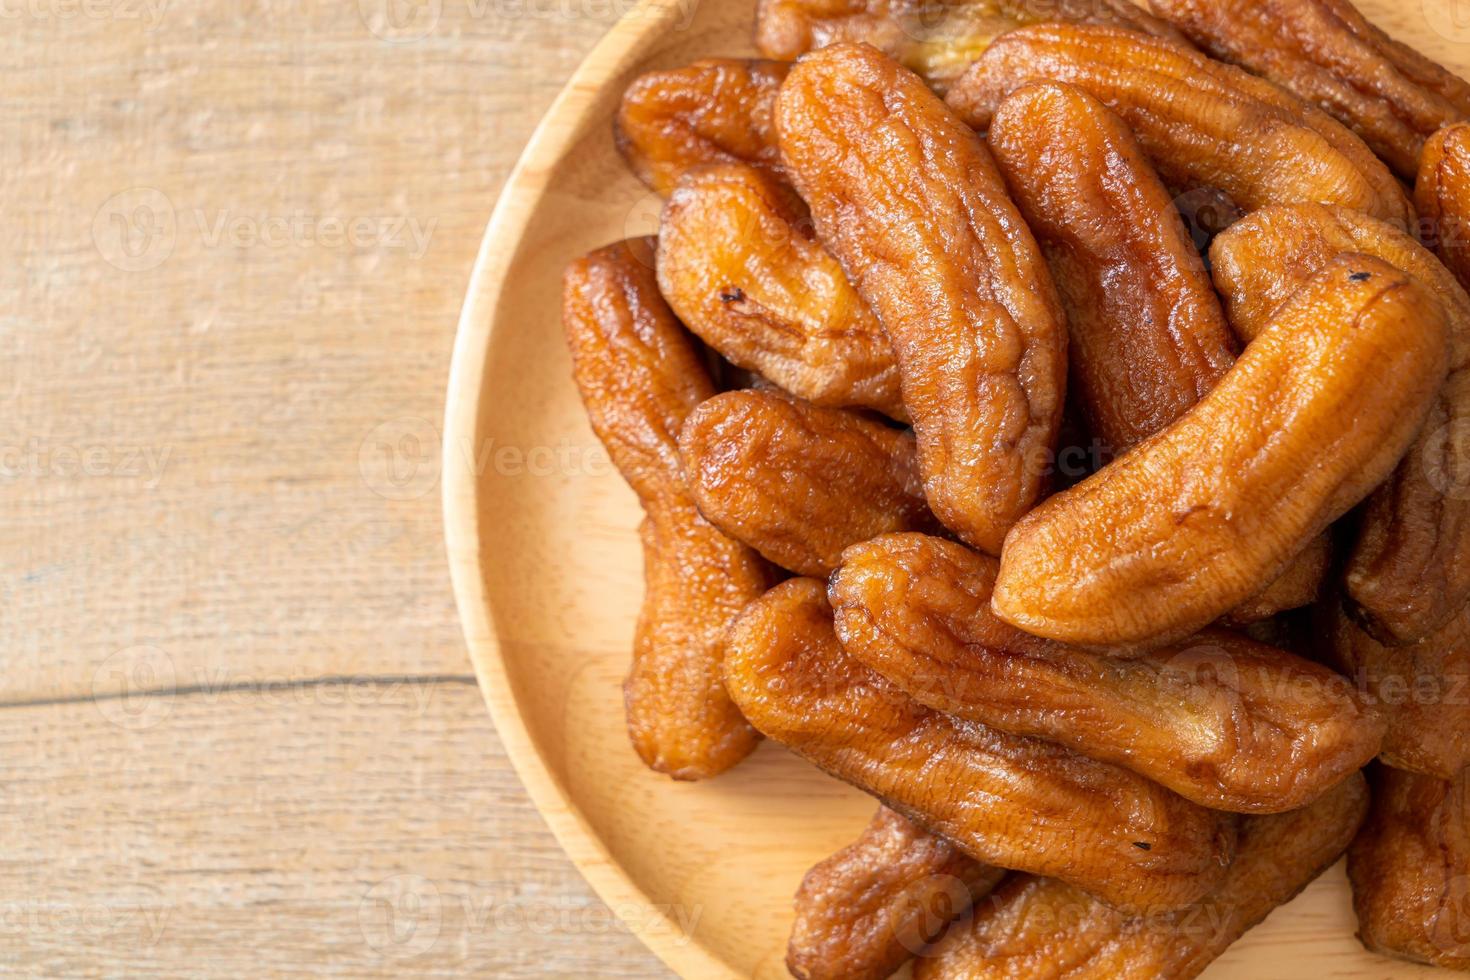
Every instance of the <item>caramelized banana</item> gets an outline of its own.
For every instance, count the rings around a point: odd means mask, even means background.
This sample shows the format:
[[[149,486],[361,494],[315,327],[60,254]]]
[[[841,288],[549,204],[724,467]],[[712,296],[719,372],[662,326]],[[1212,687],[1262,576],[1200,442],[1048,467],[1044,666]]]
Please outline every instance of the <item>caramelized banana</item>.
[[[869,792],[928,831],[948,839],[977,861],[1061,878],[1120,908],[1179,907],[1198,898],[1219,880],[1232,855],[1234,820],[1195,805],[1132,772],[1042,741],[1007,735],[923,707],[845,653],[837,639],[822,582],[793,578],[748,607],[732,628],[725,663],[726,688],[757,728],[835,776]]]
[[[1018,89],[1002,103],[991,125],[988,141],[1015,200],[1042,246],[1066,311],[1070,338],[1070,372],[1089,429],[1114,451],[1124,450],[1173,422],[1217,384],[1235,360],[1236,346],[1200,256],[1170,195],[1122,120],[1083,91],[1070,85],[1039,83]],[[1326,540],[1320,539],[1273,584],[1232,613],[1233,622],[1255,621],[1314,602],[1327,566]]]
[[[1017,90],[1002,103],[990,128],[989,144],[1016,203],[1042,247],[1067,315],[1071,373],[1088,428],[1116,451],[1123,451],[1177,419],[1224,376],[1235,359],[1235,344],[1203,264],[1169,194],[1123,122],[1080,88],[1043,82]]]
[[[1347,865],[1362,944],[1374,952],[1458,970],[1470,970],[1470,938],[1465,919],[1470,893],[1470,800],[1466,800],[1470,771],[1462,771],[1451,782],[1383,767],[1376,767],[1372,776],[1373,801],[1369,819],[1350,848]]]
[[[702,59],[682,68],[648,72],[635,79],[625,92],[615,121],[614,136],[620,152],[637,177],[659,194],[669,195],[684,172],[699,165],[741,161],[779,174],[780,162],[771,118],[777,91],[790,65],[781,61],[723,59]]]
[[[809,51],[843,41],[869,43],[919,75],[930,86],[941,93],[1002,33],[1029,24],[1052,20],[1121,26],[1147,32],[1188,47],[1189,43],[1176,28],[1126,0],[854,0],[761,0],[757,11],[756,46],[768,57],[792,60]]]
[[[793,68],[778,97],[777,124],[787,174],[812,206],[817,231],[881,321],[899,361],[904,403],[913,419],[929,505],[944,524],[981,550],[997,553],[1007,529],[1040,497],[1059,425],[1065,393],[1066,332],[1055,290],[1034,239],[1016,211],[984,145],[910,72],[866,44],[837,44],[809,55]]]
[[[1385,223],[1346,209],[1304,205],[1263,209],[1235,225],[1217,239],[1211,249],[1215,281],[1227,305],[1232,323],[1246,341],[1255,336],[1296,289],[1335,256],[1351,251],[1376,256],[1412,277],[1439,301],[1450,330],[1450,371],[1420,434],[1389,481],[1371,496],[1345,573],[1353,613],[1377,639],[1394,644],[1413,643],[1446,624],[1470,597],[1470,492],[1470,443],[1454,434],[1470,434],[1470,298],[1439,261],[1411,237]]]
[[[1348,675],[1387,720],[1387,730],[1379,759],[1389,766],[1450,780],[1470,764],[1470,604],[1446,625],[1412,646],[1384,647],[1368,635],[1341,609],[1334,607],[1330,627],[1332,652],[1339,668]]]
[[[624,689],[630,736],[640,756],[649,767],[681,780],[714,776],[738,762],[754,748],[758,737],[726,694],[719,674],[726,628],[747,602],[760,595],[769,583],[768,569],[756,553],[718,531],[700,516],[683,482],[676,438],[688,414],[715,391],[692,342],[659,295],[654,279],[652,239],[633,239],[594,252],[568,267],[564,287],[563,321],[572,355],[574,374],[593,428],[642,503],[647,517],[641,527],[647,589],[634,640],[633,664]]]
[[[992,603],[1000,618],[1037,635],[1081,645],[1157,644],[1188,636],[1258,591],[1318,534],[1376,487],[1391,472],[1415,436],[1445,376],[1447,340],[1442,306],[1434,296],[1405,274],[1370,256],[1347,254],[1331,261],[1279,311],[1218,386],[1176,423],[1135,447],[1092,478],[1047,500],[1017,524],[1007,539]]]
[[[1373,758],[1382,742],[1384,722],[1361,702],[1344,677],[1322,666],[1224,630],[1209,631],[1135,659],[1120,659],[1035,638],[997,619],[988,608],[998,563],[955,544],[917,534],[888,535],[849,549],[829,589],[838,636],[849,654],[927,707],[1014,734],[1043,738],[1145,775],[1202,806],[1238,812],[1277,812],[1303,806]]]
[[[1415,189],[1415,200],[1420,210],[1423,236],[1462,285],[1470,289],[1470,124],[1461,123],[1447,127],[1429,139],[1424,148]]]
[[[968,910],[974,900],[990,892],[1006,871],[975,862],[945,840],[930,835],[885,806],[880,806],[871,823],[857,840],[812,868],[805,876],[795,897],[795,918],[786,960],[790,973],[801,980],[885,980],[935,938],[949,922]]]
[[[844,410],[819,408],[769,392],[745,391],[722,394],[702,404],[686,421],[680,443],[688,485],[703,516],[730,536],[751,546],[775,564],[801,574],[824,577],[838,566],[844,548],[886,532],[939,528],[925,503],[913,435]]]
[[[948,104],[977,129],[987,128],[998,105],[1009,93],[1028,83],[1047,80],[1070,83],[1084,89],[1123,118],[1166,181],[1181,188],[1217,187],[1247,212],[1274,203],[1322,202],[1356,208],[1409,228],[1414,214],[1398,181],[1357,136],[1329,116],[1269,82],[1190,50],[1134,32],[1104,27],[1046,24],[1017,30],[999,38],[950,90]]]
[[[906,420],[893,353],[880,324],[850,284],[839,263],[814,239],[806,207],[789,188],[753,167],[733,164],[701,168],[684,176],[662,214],[657,261],[659,283],[664,296],[681,320],[721,355],[738,366],[757,372],[791,393],[819,405],[867,407]]]
[[[954,925],[916,966],[914,980],[1063,980],[1184,980],[1197,976],[1238,938],[1292,898],[1338,859],[1363,821],[1369,802],[1364,777],[1354,774],[1312,805],[1292,812],[1241,819],[1238,855],[1219,887],[1187,909],[1129,918],[1059,880],[1020,876],[1008,880],[992,896],[977,903],[973,916]]]
[[[1405,179],[1414,179],[1425,139],[1450,122],[1470,117],[1470,85],[1441,66],[1391,38],[1366,20],[1347,0],[1149,0],[1155,12],[1173,21],[1210,54],[1270,79],[1331,114],[1355,131]]]

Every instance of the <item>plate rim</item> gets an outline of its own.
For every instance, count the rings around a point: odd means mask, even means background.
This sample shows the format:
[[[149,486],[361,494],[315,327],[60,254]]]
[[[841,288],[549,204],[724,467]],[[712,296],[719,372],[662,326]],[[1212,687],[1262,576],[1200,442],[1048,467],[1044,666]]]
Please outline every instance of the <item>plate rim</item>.
[[[441,444],[441,500],[444,539],[459,622],[483,698],[513,768],[537,810],[567,856],[597,895],[650,951],[682,977],[739,978],[739,974],[666,913],[622,868],[549,768],[513,696],[497,628],[481,570],[481,541],[474,454],[456,450],[476,443],[482,404],[488,396],[484,370],[494,339],[507,273],[521,247],[526,229],[557,165],[580,135],[608,79],[681,16],[677,1],[640,0],[603,35],[575,70],[538,123],[499,194],[479,246],[456,327],[445,400]],[[624,912],[633,908],[640,913],[632,920]]]

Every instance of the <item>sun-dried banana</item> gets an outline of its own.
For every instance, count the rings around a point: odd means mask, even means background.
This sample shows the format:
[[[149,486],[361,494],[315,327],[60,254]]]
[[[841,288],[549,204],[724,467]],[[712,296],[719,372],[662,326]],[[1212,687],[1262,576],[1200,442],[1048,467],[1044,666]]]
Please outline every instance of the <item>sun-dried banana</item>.
[[[916,966],[914,980],[1186,980],[1197,976],[1239,937],[1293,897],[1341,856],[1363,821],[1369,802],[1364,777],[1356,773],[1309,807],[1282,814],[1242,818],[1238,854],[1222,884],[1187,909],[1128,918],[1060,880],[1022,876],[1009,879],[996,892],[978,902],[972,916],[954,925]]]
[[[1347,866],[1362,943],[1373,952],[1462,971],[1470,971],[1470,938],[1465,917],[1470,896],[1470,770],[1460,772],[1451,782],[1385,767],[1376,767],[1372,775],[1373,802],[1368,820],[1349,851]]]
[[[1405,179],[1414,179],[1425,139],[1447,123],[1470,118],[1470,84],[1372,25],[1348,0],[1149,0],[1155,12],[1175,23],[1197,44],[1216,57],[1234,63],[1271,80],[1331,114],[1356,132]]]
[[[664,195],[671,193],[681,176],[694,167],[715,163],[742,162],[778,173],[780,166],[772,120],[775,97],[790,65],[779,60],[702,59],[682,68],[648,72],[635,79],[625,91],[615,122],[614,134],[617,146],[634,173],[653,190]]]
[[[657,266],[660,287],[669,304],[688,327],[730,362],[759,374],[796,396],[822,406],[872,408],[901,420],[907,417],[901,398],[897,363],[880,323],[849,282],[839,263],[815,240],[806,207],[787,186],[749,165],[731,164],[699,168],[682,178],[665,208],[660,226]]]
[[[1470,297],[1432,254],[1399,229],[1355,211],[1316,205],[1266,208],[1237,223],[1217,239],[1210,249],[1216,286],[1225,300],[1232,324],[1247,341],[1263,329],[1273,314],[1309,277],[1336,256],[1349,252],[1373,255],[1414,278],[1439,301],[1450,332],[1450,371],[1419,435],[1390,479],[1369,498],[1346,570],[1347,595],[1354,614],[1376,638],[1391,644],[1414,643],[1443,626],[1470,600],[1470,424]]]
[[[1463,286],[1470,290],[1470,124],[1460,123],[1445,127],[1426,142],[1415,187],[1415,201],[1421,213],[1420,236],[1432,247]]]
[[[777,125],[786,173],[810,205],[819,236],[841,263],[882,324],[898,358],[905,405],[914,424],[929,505],[944,524],[977,548],[996,554],[1007,530],[1042,495],[1065,396],[1066,330],[1055,288],[1034,239],[1011,202],[986,148],[911,72],[867,45],[843,43],[810,54],[793,68],[778,97]]]
[[[1168,183],[1182,189],[1217,188],[1248,212],[1270,204],[1315,202],[1344,205],[1410,227],[1414,212],[1397,180],[1359,137],[1326,114],[1270,82],[1190,50],[1133,31],[1081,25],[1045,24],[1014,31],[999,38],[950,90],[947,101],[968,123],[986,129],[1002,99],[1021,86],[1038,81],[1066,82],[1081,87],[1121,116]]]
[[[800,980],[885,980],[935,938],[951,920],[965,913],[975,899],[989,892],[1007,872],[972,860],[950,843],[928,833],[886,806],[880,806],[872,821],[856,841],[809,869],[795,895],[795,917],[786,958],[789,971]]]
[[[869,43],[919,75],[935,90],[942,93],[998,36],[1017,27],[1049,20],[1112,25],[1144,31],[1188,47],[1189,43],[1180,31],[1128,0],[761,0],[757,12],[756,44],[767,57],[792,60],[809,51],[842,41]]]
[[[1016,202],[1042,246],[1068,318],[1071,391],[1093,432],[1114,452],[1124,450],[1176,420],[1223,377],[1235,360],[1237,347],[1194,241],[1171,196],[1122,120],[1078,87],[1043,81],[1022,87],[1002,101],[989,130],[989,143]],[[1314,602],[1327,568],[1327,539],[1320,538],[1271,585],[1231,613],[1231,622],[1252,622]]]
[[[1006,540],[992,605],[1003,620],[1038,635],[1079,645],[1159,644],[1190,635],[1257,592],[1284,569],[1309,541],[1360,501],[1390,474],[1417,434],[1445,376],[1448,342],[1442,304],[1413,278],[1371,256],[1351,254],[1332,259],[1279,311],[1219,384],[1179,421],[1139,445],[1078,486],[1048,499],[1017,524]]]
[[[1335,663],[1388,722],[1380,757],[1389,766],[1450,780],[1470,764],[1470,604],[1465,607],[1444,626],[1412,645],[1388,647],[1377,642],[1336,604],[1322,610],[1332,620],[1325,625]]]
[[[998,564],[957,544],[917,534],[895,534],[849,548],[829,588],[838,635],[848,653],[926,706],[1009,733],[1049,739],[1089,756],[1129,768],[1202,805],[1241,813],[1278,812],[1303,806],[1376,756],[1385,724],[1342,676],[1323,666],[1225,630],[1210,630],[1139,657],[1124,659],[1039,639],[1000,621],[988,608]]]
[[[756,552],[726,536],[700,516],[684,484],[676,439],[689,413],[715,391],[692,341],[659,295],[654,278],[652,239],[633,239],[594,252],[568,267],[564,287],[563,322],[572,356],[574,375],[595,432],[643,505],[646,517],[640,529],[645,561],[646,593],[634,639],[633,662],[624,690],[629,732],[636,750],[648,766],[682,780],[714,776],[742,760],[759,739],[724,690],[720,672],[726,630],[735,616],[770,584],[769,570]]]
[[[1178,907],[1200,898],[1222,877],[1233,853],[1234,818],[1195,805],[1132,772],[1044,741],[1009,735],[926,708],[845,653],[834,631],[824,584],[810,578],[785,581],[748,607],[732,628],[725,664],[726,687],[756,728],[832,774],[875,796],[929,832],[944,837],[983,863],[1059,877],[1118,907],[1133,909]]]
[[[845,410],[820,408],[770,392],[743,391],[724,393],[700,405],[685,423],[680,444],[688,485],[703,516],[730,536],[751,546],[774,563],[802,575],[825,576],[836,568],[846,547],[892,531],[940,529],[924,499],[913,435]]]
[[[1069,85],[1040,83],[1018,89],[999,106],[987,139],[1010,192],[1041,245],[1066,312],[1070,338],[1070,379],[1089,429],[1116,451],[1124,450],[1176,420],[1216,385],[1234,362],[1237,348],[1203,263],[1170,195],[1122,121],[1083,90]]]

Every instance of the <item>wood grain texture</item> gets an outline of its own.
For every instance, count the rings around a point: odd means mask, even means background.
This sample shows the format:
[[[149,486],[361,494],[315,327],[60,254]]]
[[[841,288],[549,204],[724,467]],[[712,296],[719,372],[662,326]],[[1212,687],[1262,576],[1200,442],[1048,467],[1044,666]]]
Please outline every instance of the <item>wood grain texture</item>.
[[[0,745],[11,765],[0,807],[0,830],[8,850],[0,868],[0,950],[8,973],[39,976],[366,976],[398,972],[439,976],[649,975],[649,957],[608,908],[580,886],[550,834],[527,814],[519,784],[497,744],[472,681],[321,685],[176,697],[132,716],[153,724],[120,727],[107,701],[0,711]]]
[[[449,590],[438,506],[440,415],[456,318],[487,216],[522,145],[570,72],[627,3],[494,0],[227,2],[26,0],[0,10],[0,65],[7,81],[0,122],[0,535],[0,735],[7,771],[0,789],[0,972],[34,976],[668,976],[581,879],[521,789],[473,685]],[[508,457],[506,479],[541,479]]]
[[[687,977],[781,977],[792,892],[805,869],[857,835],[873,804],[768,744],[729,774],[708,783],[678,785],[644,771],[627,744],[617,692],[642,588],[633,496],[610,469],[563,466],[545,483],[501,479],[461,453],[445,453],[446,535],[456,593],[482,691],[530,792],[568,853],[605,900],[698,913],[672,939],[665,923],[643,916],[632,927],[671,966]],[[660,203],[625,171],[609,137],[611,115],[625,83],[640,70],[680,64],[704,55],[747,55],[752,0],[729,0],[681,9],[666,2],[645,4],[598,45],[549,112],[502,197],[482,248],[457,338],[445,427],[450,446],[516,442],[540,446],[570,446],[571,459],[593,459],[596,445],[573,387],[557,320],[561,270],[569,259],[617,239],[654,230]],[[1248,935],[1207,971],[1207,977],[1276,980],[1314,975],[1367,978],[1422,976],[1429,972],[1372,955],[1357,944],[1345,878],[1338,867]],[[1403,38],[1462,71],[1470,69],[1470,22],[1454,5],[1433,0],[1403,5],[1367,0],[1364,11]]]
[[[472,687],[447,585],[437,509],[441,401],[455,319],[488,211],[526,138],[567,77],[628,0],[365,0],[334,3],[39,0],[5,7],[0,55],[7,82],[0,132],[0,392],[6,423],[0,435],[0,665],[0,739],[9,771],[0,793],[0,962],[14,975],[659,977],[670,975],[584,885],[527,799]],[[563,665],[543,697],[568,715],[566,808],[597,802],[597,770],[627,749],[574,719],[607,712],[624,652],[637,565],[628,561],[632,508],[583,429],[557,414],[555,425],[456,450],[505,489],[546,501],[574,538],[540,541],[515,519],[487,539],[507,569],[559,566],[573,595],[608,593],[619,606],[588,622],[559,599],[504,612],[524,650]],[[613,902],[652,941],[679,948],[671,919],[700,937],[713,922],[756,928],[720,881],[761,879],[763,915],[785,915],[791,867],[848,838],[865,819],[868,804],[767,747],[741,780],[684,794],[684,804],[665,810],[669,787],[631,769],[620,824],[598,830],[627,848],[662,838],[661,891],[677,896],[705,877],[705,900],[658,909]],[[1226,965],[1264,943],[1268,978],[1327,968],[1333,975],[1396,976],[1386,959],[1359,970],[1340,887],[1327,881],[1228,955]],[[810,809],[788,817],[810,841],[723,853],[708,876],[668,847],[715,809],[750,821],[767,793]],[[608,230],[650,220],[653,205],[622,182]],[[554,398],[526,385],[528,412]],[[582,170],[584,198],[602,176]]]

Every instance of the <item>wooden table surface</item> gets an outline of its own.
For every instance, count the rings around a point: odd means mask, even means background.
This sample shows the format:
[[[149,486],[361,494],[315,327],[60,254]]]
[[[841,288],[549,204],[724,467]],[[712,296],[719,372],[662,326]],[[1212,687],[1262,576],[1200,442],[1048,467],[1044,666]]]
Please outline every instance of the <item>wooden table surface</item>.
[[[18,0],[0,8],[0,52],[6,83],[0,122],[0,399],[0,521],[1,741],[8,770],[0,788],[0,971],[49,976],[449,975],[666,977],[667,973],[581,881],[524,795],[479,699],[455,618],[440,536],[437,435],[456,316],[486,218],[517,153],[559,86],[628,0]]]

